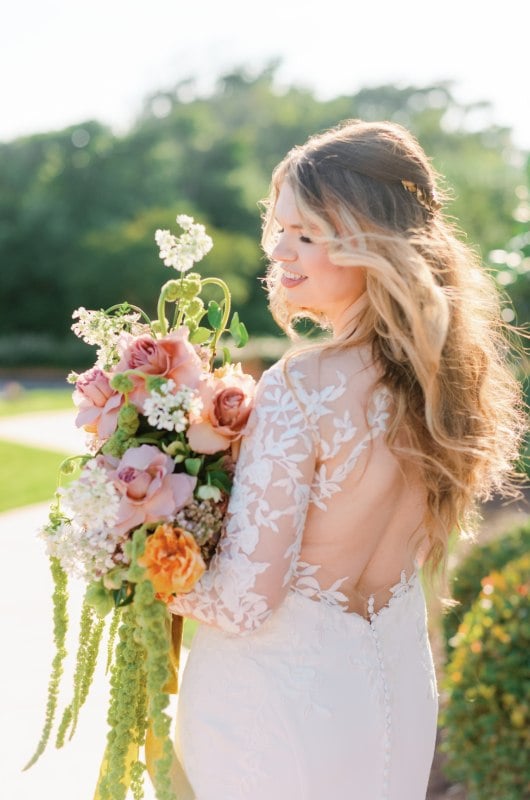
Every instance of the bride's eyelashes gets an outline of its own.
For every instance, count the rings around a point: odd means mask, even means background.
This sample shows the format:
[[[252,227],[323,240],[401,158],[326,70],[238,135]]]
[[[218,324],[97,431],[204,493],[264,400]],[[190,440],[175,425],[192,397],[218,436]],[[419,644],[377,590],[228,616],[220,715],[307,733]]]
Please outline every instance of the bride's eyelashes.
[[[302,235],[298,238],[302,243],[311,244],[313,243],[311,239],[307,236]],[[278,229],[277,234],[282,234],[283,233],[285,229],[281,228],[282,229]]]

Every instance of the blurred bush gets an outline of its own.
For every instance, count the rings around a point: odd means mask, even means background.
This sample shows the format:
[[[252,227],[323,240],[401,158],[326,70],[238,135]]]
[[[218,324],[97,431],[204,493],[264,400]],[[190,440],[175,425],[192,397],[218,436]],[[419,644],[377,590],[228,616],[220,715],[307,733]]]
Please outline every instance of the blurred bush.
[[[501,537],[489,543],[475,546],[452,573],[450,584],[452,598],[459,601],[459,605],[445,611],[442,617],[442,629],[446,655],[447,660],[451,658],[458,640],[456,637],[457,631],[466,614],[480,593],[483,579],[494,570],[500,570],[509,562],[518,557],[530,552],[530,520],[527,524],[516,527]]]
[[[447,696],[445,705],[440,714],[442,730],[441,752],[447,755],[443,770],[449,779],[465,782],[468,800],[528,800],[530,795],[530,553],[508,562],[502,570],[492,572],[481,580],[482,590],[462,621],[457,634],[458,642],[440,687]]]

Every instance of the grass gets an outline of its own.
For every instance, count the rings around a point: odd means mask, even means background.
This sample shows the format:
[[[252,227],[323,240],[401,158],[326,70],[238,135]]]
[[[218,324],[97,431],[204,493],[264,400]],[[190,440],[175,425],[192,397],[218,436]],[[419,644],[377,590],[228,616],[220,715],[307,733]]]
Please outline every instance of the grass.
[[[20,394],[15,393],[12,397],[0,397],[0,417],[4,417],[19,414],[45,411],[66,410],[74,408],[72,400],[72,389],[51,389],[43,390],[39,389],[31,390],[21,390]]]
[[[0,484],[2,488],[0,499],[0,512],[52,499],[55,491],[58,468],[61,462],[67,455],[3,441],[0,441]]]

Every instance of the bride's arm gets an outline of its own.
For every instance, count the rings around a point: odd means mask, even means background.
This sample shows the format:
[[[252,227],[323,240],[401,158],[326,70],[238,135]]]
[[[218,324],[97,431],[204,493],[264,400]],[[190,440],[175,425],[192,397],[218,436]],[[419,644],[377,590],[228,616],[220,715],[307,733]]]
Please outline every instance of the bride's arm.
[[[259,384],[254,408],[238,459],[225,527],[216,553],[207,571],[191,592],[177,595],[169,607],[171,612],[192,618],[232,633],[247,633],[263,624],[287,594],[300,550],[315,464],[315,451],[313,435],[291,390],[287,387],[280,366],[275,366],[263,375]]]

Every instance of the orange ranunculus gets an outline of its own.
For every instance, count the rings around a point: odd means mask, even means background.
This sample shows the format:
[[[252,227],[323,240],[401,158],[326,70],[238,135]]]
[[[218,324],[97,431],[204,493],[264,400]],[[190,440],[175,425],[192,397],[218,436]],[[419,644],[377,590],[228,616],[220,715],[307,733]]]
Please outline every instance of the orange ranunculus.
[[[199,546],[194,538],[190,533],[179,527],[175,527],[167,522],[157,526],[153,534],[147,537],[144,555],[137,560],[139,564],[147,568],[147,575],[153,584],[155,591],[165,599],[169,600],[172,594],[189,592],[205,571],[206,567],[201,554]]]

